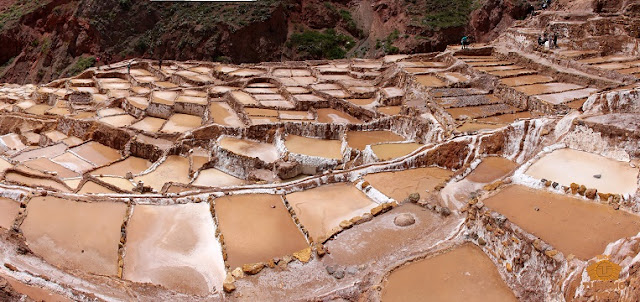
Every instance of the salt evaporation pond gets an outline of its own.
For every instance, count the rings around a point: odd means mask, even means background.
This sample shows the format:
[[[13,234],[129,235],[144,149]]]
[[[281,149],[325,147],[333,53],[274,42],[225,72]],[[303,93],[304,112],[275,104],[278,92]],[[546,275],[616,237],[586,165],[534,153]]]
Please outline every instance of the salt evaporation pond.
[[[274,145],[255,141],[230,137],[224,137],[219,140],[220,146],[224,149],[237,154],[242,155],[253,158],[256,157],[260,159],[265,162],[270,163],[275,162],[279,157],[278,151]]]
[[[554,181],[566,186],[568,186],[572,183],[576,183],[580,185],[584,185],[588,188],[594,188],[603,193],[629,194],[634,195],[637,189],[638,175],[638,169],[630,167],[629,163],[615,160],[591,153],[566,148],[557,150],[545,155],[533,164],[525,173],[530,176],[540,179],[545,179]]]
[[[324,236],[329,236],[334,233],[333,230],[343,221],[367,213],[378,204],[373,202],[362,192],[355,188],[352,184],[344,183],[337,183],[286,195],[287,200],[293,208],[303,226],[309,231],[309,235],[315,240]]]
[[[346,137],[348,143],[350,147],[356,149],[360,150],[364,150],[367,145],[372,145],[377,143],[388,142],[397,142],[406,140],[401,136],[390,131],[348,131]]]
[[[209,169],[205,169],[200,171],[198,176],[192,184],[198,186],[223,187],[231,186],[240,185],[247,183],[244,179],[237,178],[214,168]]]
[[[422,197],[427,192],[432,192],[437,185],[442,183],[451,177],[452,172],[445,169],[433,167],[410,169],[402,171],[388,172],[383,172],[367,175],[363,178],[370,183],[375,188],[389,197],[394,199],[400,203],[412,193],[419,193]]]
[[[408,264],[392,272],[385,283],[382,293],[382,301],[386,302],[433,301],[499,302],[519,301],[502,279],[493,263],[484,253],[481,249],[471,244],[467,243],[443,254]]]
[[[316,138],[309,138],[290,134],[286,136],[285,144],[286,148],[292,153],[319,157],[339,160],[342,159],[342,154],[341,150],[342,142],[338,140],[327,140]]]
[[[609,206],[587,201],[570,196],[543,191],[517,185],[513,185],[503,189],[498,193],[483,201],[485,205],[505,215],[509,220],[563,252],[565,256],[572,254],[583,260],[586,260],[603,253],[607,244],[621,238],[636,235],[640,230],[640,216],[623,211],[618,211]]]
[[[257,194],[250,194],[246,195],[227,196],[215,199],[215,208],[220,230],[224,236],[226,249],[228,254],[227,262],[232,269],[248,263],[266,262],[271,259],[288,255],[308,247],[305,237],[297,227],[284,204],[280,195]]]
[[[52,264],[68,269],[75,269],[95,274],[116,276],[118,269],[118,244],[120,240],[121,226],[124,220],[127,206],[123,203],[105,202],[77,202],[59,198],[48,196],[46,197],[35,197],[30,200],[27,207],[27,216],[21,227],[29,247],[33,252]]]
[[[181,183],[185,184],[190,182],[189,173],[189,159],[187,158],[175,155],[171,155],[166,158],[166,160],[159,165],[151,172],[141,176],[135,177],[135,182],[143,181],[145,185],[150,187],[159,192],[161,191],[165,183],[171,181],[177,183]]]
[[[158,284],[175,291],[197,295],[206,295],[214,289],[221,290],[221,285],[226,273],[222,256],[222,249],[215,236],[216,228],[211,215],[208,203],[192,203],[186,204],[160,206],[148,205],[136,205],[127,230],[127,241],[123,277],[132,281]]]
[[[502,157],[497,157],[493,156],[484,158],[481,162],[466,178],[468,180],[479,183],[488,183],[496,180],[504,176],[513,171],[517,167],[516,163],[512,161]]]
[[[14,221],[18,214],[20,204],[17,202],[8,198],[0,197],[0,228],[10,229],[14,222]]]
[[[373,151],[377,158],[384,161],[404,156],[409,154],[414,151],[423,146],[423,145],[415,143],[385,143],[371,146],[372,151]]]

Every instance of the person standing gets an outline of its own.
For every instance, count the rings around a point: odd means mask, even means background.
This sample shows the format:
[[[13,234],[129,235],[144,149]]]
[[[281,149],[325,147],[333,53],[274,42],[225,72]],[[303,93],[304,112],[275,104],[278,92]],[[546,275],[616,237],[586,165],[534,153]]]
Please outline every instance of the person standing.
[[[127,71],[128,75],[130,75],[131,67],[131,61],[129,61],[127,65]]]
[[[554,32],[553,37],[553,46],[554,48],[558,48],[557,40],[558,42],[558,36],[557,32]]]
[[[163,61],[161,57],[159,60],[159,68],[160,72],[162,69],[162,65]]]

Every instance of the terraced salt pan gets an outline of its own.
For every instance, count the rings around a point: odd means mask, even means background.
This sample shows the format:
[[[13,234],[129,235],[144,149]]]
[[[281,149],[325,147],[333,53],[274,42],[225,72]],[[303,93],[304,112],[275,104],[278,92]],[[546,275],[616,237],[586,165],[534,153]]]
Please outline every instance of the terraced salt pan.
[[[62,184],[58,182],[51,179],[43,178],[39,178],[27,176],[12,172],[10,172],[5,175],[4,180],[8,182],[11,182],[35,188],[50,188],[62,192],[70,192],[69,188]]]
[[[223,125],[234,127],[243,127],[244,124],[233,110],[229,105],[223,102],[211,102],[209,109],[210,117],[213,117],[213,122],[218,124]]]
[[[82,174],[83,173],[94,168],[92,164],[86,161],[74,154],[70,152],[66,152],[61,155],[53,158],[52,157],[52,161],[65,167],[69,169]]]
[[[133,190],[134,186],[131,182],[130,180],[120,177],[104,176],[102,177],[98,176],[97,179],[108,184],[112,185],[121,190],[127,191],[131,192]]]
[[[117,192],[101,185],[92,181],[88,181],[84,183],[84,185],[79,189],[78,193],[81,194],[106,194],[104,193],[110,194],[117,193]]]
[[[416,81],[421,84],[427,87],[442,87],[446,86],[446,83],[434,76],[430,75],[420,75],[416,76]]]
[[[423,146],[423,145],[416,143],[384,143],[371,146],[372,151],[373,151],[377,158],[384,161],[404,156],[414,151]]]
[[[2,197],[0,197],[0,229],[3,228],[7,230],[11,228],[19,212],[20,203],[10,199]]]
[[[491,116],[499,114],[516,113],[519,109],[513,106],[507,104],[497,103],[499,104],[494,104],[475,106],[453,108],[445,109],[453,118],[458,120],[463,119],[473,119]]]
[[[280,111],[278,116],[280,119],[293,120],[310,120],[314,119],[314,118],[313,114],[307,111]]]
[[[274,145],[260,142],[230,137],[222,137],[218,142],[221,147],[231,152],[253,158],[257,157],[263,161],[269,163],[275,162],[279,157],[279,153]]]
[[[247,181],[233,176],[214,168],[206,169],[200,171],[198,176],[192,184],[198,186],[219,187],[224,187],[240,185],[247,183]]]
[[[231,97],[236,101],[244,105],[256,105],[257,101],[249,94],[245,92],[239,91],[235,91],[231,92]]]
[[[478,119],[477,118],[477,122],[486,123],[491,123],[510,124],[519,119],[523,119],[532,118],[534,117],[531,113],[530,111],[522,111],[522,112],[507,114],[503,114],[484,118]]]
[[[126,101],[133,106],[139,109],[146,110],[149,104],[149,103],[148,99],[144,97],[130,97],[126,98]]]
[[[607,205],[591,202],[565,195],[536,190],[523,186],[513,185],[503,189],[497,194],[483,201],[485,205],[506,216],[509,220],[548,243],[566,255],[573,254],[583,261],[603,253],[608,244],[621,238],[636,235],[640,230],[640,216],[623,211],[617,211]]]
[[[135,182],[143,181],[146,186],[149,186],[159,193],[166,182],[173,182],[186,184],[190,182],[189,173],[189,159],[175,155],[171,155],[166,158],[166,160],[159,165],[150,173],[140,176],[134,178]]]
[[[151,162],[145,159],[140,158],[132,156],[130,156],[125,159],[116,163],[95,170],[91,172],[91,175],[97,176],[101,175],[116,176],[125,177],[129,172],[133,175],[139,174],[151,167]]]
[[[594,188],[603,193],[629,194],[634,195],[637,189],[638,175],[638,169],[630,167],[628,162],[618,161],[594,154],[566,148],[557,150],[547,154],[531,165],[531,166],[525,173],[530,176],[540,179],[544,178],[550,180],[555,181],[563,185],[568,186],[572,183],[584,185],[588,188]],[[600,174],[600,178],[593,177]]]
[[[513,70],[504,70],[488,71],[487,73],[501,78],[506,77],[516,76],[525,75],[535,74],[536,72],[535,70],[523,69],[517,69]]]
[[[66,178],[71,178],[80,176],[80,174],[54,162],[47,158],[41,157],[24,162],[21,164],[29,168],[41,171],[47,173],[54,172],[56,176],[57,176],[63,179]]]
[[[422,197],[428,192],[433,192],[435,187],[451,177],[452,172],[445,169],[434,167],[428,167],[426,168],[419,168],[400,171],[375,173],[366,175],[363,179],[370,183],[375,188],[387,196],[400,202],[407,198],[411,193],[419,193]]]
[[[544,83],[552,82],[554,80],[551,76],[537,75],[527,75],[523,76],[501,79],[500,81],[504,84],[511,87],[516,86]]]
[[[123,109],[119,108],[106,108],[97,111],[98,116],[102,117],[106,117],[108,116],[124,114],[125,112]]]
[[[67,269],[75,269],[96,274],[114,276],[118,273],[118,244],[120,240],[121,225],[124,219],[127,206],[123,203],[101,202],[86,203],[72,201],[49,196],[45,197],[35,197],[30,200],[27,207],[27,216],[21,226],[22,230],[30,249],[37,255],[54,265]]]
[[[489,183],[501,178],[515,170],[517,163],[502,157],[493,156],[484,158],[481,162],[465,179],[471,181],[478,183]]]
[[[114,162],[122,158],[121,153],[117,150],[93,141],[87,143],[71,149],[72,152],[86,160],[98,166],[106,165]]]
[[[257,194],[228,196],[215,199],[215,207],[219,228],[224,237],[226,250],[228,254],[227,262],[232,269],[248,263],[267,262],[271,259],[288,255],[308,247],[306,239],[293,220],[279,195]]]
[[[429,301],[465,301],[469,302],[492,301],[498,302],[507,301],[519,301],[504,282],[493,263],[484,253],[481,249],[472,244],[467,243],[443,254],[408,264],[392,272],[385,282],[382,292],[382,302],[399,302],[424,301],[427,296]]]
[[[384,106],[382,107],[378,107],[376,110],[381,113],[383,114],[390,115],[399,115],[401,111],[402,107],[403,106]]]
[[[495,124],[481,123],[466,121],[460,126],[456,128],[457,131],[463,133],[485,130],[491,130],[500,128],[506,125],[504,124]]]
[[[347,131],[346,137],[348,145],[352,148],[360,150],[364,150],[367,145],[372,145],[377,143],[388,142],[395,142],[404,141],[405,138],[390,131]]]
[[[205,295],[216,289],[220,291],[226,273],[220,245],[215,236],[216,228],[210,212],[208,203],[192,203],[164,206],[136,205],[127,229],[127,251],[124,261],[123,277],[128,280],[158,284],[172,290],[194,295]]]
[[[301,223],[309,232],[310,237],[316,240],[322,237],[327,237],[335,233],[334,229],[339,226],[340,222],[367,213],[378,204],[373,202],[362,192],[355,188],[352,184],[344,183],[337,183],[286,195],[286,199],[293,208]]]
[[[586,98],[598,91],[598,89],[594,88],[583,88],[585,89],[574,90],[563,92],[551,94],[541,95],[535,97],[537,98],[550,103],[555,104],[563,104],[578,99]]]
[[[117,115],[100,118],[99,121],[117,128],[126,127],[130,125],[135,121],[135,117],[132,116],[127,114],[122,114],[124,115]]]
[[[198,127],[201,125],[202,121],[201,117],[196,116],[192,115],[182,114],[173,114],[165,124],[160,132],[169,133],[180,133],[188,131]]]
[[[317,109],[317,118],[318,122],[322,123],[341,124],[358,124],[362,123],[362,121],[344,112],[340,111],[330,108],[323,108],[321,109]]]
[[[151,98],[152,102],[162,104],[169,105],[173,105],[178,94],[177,92],[173,91],[154,91],[152,94]]]
[[[285,140],[285,145],[289,152],[299,154],[332,159],[341,160],[343,156],[341,150],[342,142],[338,140],[327,140],[316,138],[310,138],[288,134]]]
[[[530,85],[515,87],[516,90],[524,93],[528,95],[533,95],[553,93],[562,92],[570,90],[575,90],[583,88],[583,86],[567,83],[546,83],[544,84],[538,84]]]
[[[6,150],[17,150],[15,151],[21,150],[26,148],[26,145],[23,144],[21,140],[19,135],[14,133],[10,133],[2,136],[0,136],[0,148]]]
[[[152,132],[158,132],[162,127],[167,120],[159,118],[151,117],[147,116],[141,120],[131,125],[130,128],[136,129],[141,131]]]

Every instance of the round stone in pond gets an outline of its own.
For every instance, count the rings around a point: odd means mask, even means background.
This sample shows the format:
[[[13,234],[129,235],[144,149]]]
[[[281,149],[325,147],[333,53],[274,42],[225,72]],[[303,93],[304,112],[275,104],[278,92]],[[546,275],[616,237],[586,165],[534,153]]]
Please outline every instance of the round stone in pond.
[[[394,219],[394,224],[398,226],[404,227],[415,224],[415,219],[412,214],[405,213],[404,213],[397,215]]]

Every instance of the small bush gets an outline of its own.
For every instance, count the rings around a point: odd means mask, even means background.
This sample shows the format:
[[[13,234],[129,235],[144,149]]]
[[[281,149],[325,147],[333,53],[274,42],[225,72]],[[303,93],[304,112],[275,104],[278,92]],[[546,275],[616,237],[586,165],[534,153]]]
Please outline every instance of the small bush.
[[[344,58],[347,51],[355,45],[353,38],[336,32],[334,29],[327,29],[322,32],[311,30],[307,30],[301,33],[292,34],[289,45],[298,52],[302,59],[337,59]]]
[[[94,65],[96,61],[95,57],[91,56],[87,56],[89,57],[80,57],[76,62],[71,68],[68,73],[71,75],[69,76],[74,76],[78,74],[88,68],[93,66]]]

